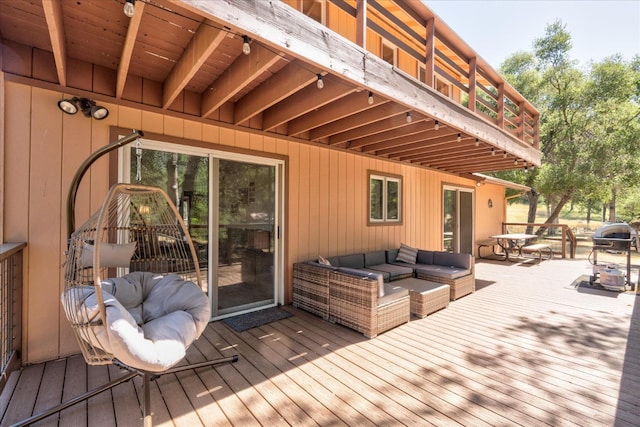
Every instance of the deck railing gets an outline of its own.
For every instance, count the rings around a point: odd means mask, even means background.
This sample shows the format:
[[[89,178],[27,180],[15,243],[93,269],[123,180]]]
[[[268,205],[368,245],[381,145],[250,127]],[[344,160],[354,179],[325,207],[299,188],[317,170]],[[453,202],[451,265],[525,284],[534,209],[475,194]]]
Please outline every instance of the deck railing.
[[[548,243],[555,254],[560,254],[563,258],[567,258],[567,254],[571,258],[575,258],[577,243],[576,237],[569,226],[566,224],[555,223],[551,224],[535,223],[502,223],[503,233],[521,233],[536,234],[538,237],[538,243]]]
[[[22,290],[23,250],[27,243],[6,243],[0,245],[0,391],[4,386],[10,372],[18,368],[20,364],[21,331],[21,312]]]

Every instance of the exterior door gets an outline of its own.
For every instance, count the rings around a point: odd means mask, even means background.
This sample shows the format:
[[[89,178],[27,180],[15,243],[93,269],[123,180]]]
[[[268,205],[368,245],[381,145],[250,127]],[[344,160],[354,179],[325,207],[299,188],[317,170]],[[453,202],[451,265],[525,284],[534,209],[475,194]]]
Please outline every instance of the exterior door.
[[[275,304],[276,293],[274,277],[275,266],[276,208],[276,167],[272,165],[256,164],[241,161],[217,159],[214,163],[216,168],[214,176],[217,198],[215,202],[217,214],[217,274],[214,285],[214,317]]]
[[[221,318],[276,305],[282,297],[281,250],[278,237],[281,193],[278,189],[281,181],[283,165],[278,161],[237,154],[215,152],[159,142],[144,141],[141,148],[131,145],[121,150],[121,182],[133,182],[160,187],[167,192],[184,219],[197,251],[201,270],[207,277],[206,290],[212,303],[212,319]]]
[[[473,190],[465,188],[446,186],[443,189],[443,250],[456,253],[473,253],[474,218],[473,213]]]

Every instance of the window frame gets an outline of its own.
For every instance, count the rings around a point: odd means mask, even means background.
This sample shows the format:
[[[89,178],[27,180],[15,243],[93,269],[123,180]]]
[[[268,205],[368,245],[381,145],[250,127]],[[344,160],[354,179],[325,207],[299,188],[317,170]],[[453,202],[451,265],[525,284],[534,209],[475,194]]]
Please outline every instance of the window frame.
[[[404,199],[403,192],[403,177],[400,175],[389,174],[383,172],[368,170],[368,192],[367,223],[369,226],[386,225],[402,225],[403,221],[403,203]],[[382,182],[381,188],[382,193],[381,208],[381,214],[382,218],[373,218],[372,199],[373,189],[372,180],[378,180]],[[389,208],[389,182],[398,183],[397,196],[398,200],[395,207],[397,212],[397,218],[389,218],[390,209]]]
[[[391,42],[381,37],[380,52],[380,58],[391,65],[397,68],[398,58],[398,47]],[[393,62],[389,62],[385,57],[385,49],[389,49],[393,55]]]

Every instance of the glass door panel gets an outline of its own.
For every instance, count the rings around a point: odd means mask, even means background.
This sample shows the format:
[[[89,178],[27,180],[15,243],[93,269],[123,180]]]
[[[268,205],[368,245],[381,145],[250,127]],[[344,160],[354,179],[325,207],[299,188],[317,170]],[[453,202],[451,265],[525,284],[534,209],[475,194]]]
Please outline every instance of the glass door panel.
[[[218,223],[217,297],[214,306],[214,317],[238,311],[243,311],[275,303],[274,259],[275,247],[276,199],[275,195],[276,179],[276,166],[247,163],[220,159],[218,163],[217,173],[218,181],[217,201]]]
[[[443,250],[456,253],[473,253],[474,216],[473,215],[473,191],[465,188],[455,188],[451,187],[443,189]]]
[[[444,215],[443,220],[443,250],[449,252],[456,252],[457,248],[455,245],[457,236],[456,237],[457,223],[457,202],[456,191],[454,190],[445,189],[443,196],[443,211]]]
[[[208,279],[209,215],[209,160],[208,156],[202,156],[147,149],[142,150],[139,169],[137,164],[136,147],[131,147],[129,168],[130,172],[129,181],[135,183],[158,187],[166,191],[182,217],[192,238],[198,257],[204,291],[208,291]]]

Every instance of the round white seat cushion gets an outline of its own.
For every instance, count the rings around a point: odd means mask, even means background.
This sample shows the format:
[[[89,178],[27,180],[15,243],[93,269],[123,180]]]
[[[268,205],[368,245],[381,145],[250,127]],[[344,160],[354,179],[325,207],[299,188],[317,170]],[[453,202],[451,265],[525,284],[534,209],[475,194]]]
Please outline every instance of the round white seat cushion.
[[[102,290],[106,314],[106,325],[93,327],[95,336],[91,344],[101,348],[123,363],[134,368],[151,372],[160,372],[173,366],[183,359],[189,346],[200,336],[210,319],[210,306],[208,296],[193,282],[183,280],[177,275],[172,274],[165,276],[148,272],[133,272],[121,277],[102,280]],[[87,287],[87,292],[82,308],[88,321],[98,319],[99,309],[93,287]]]

